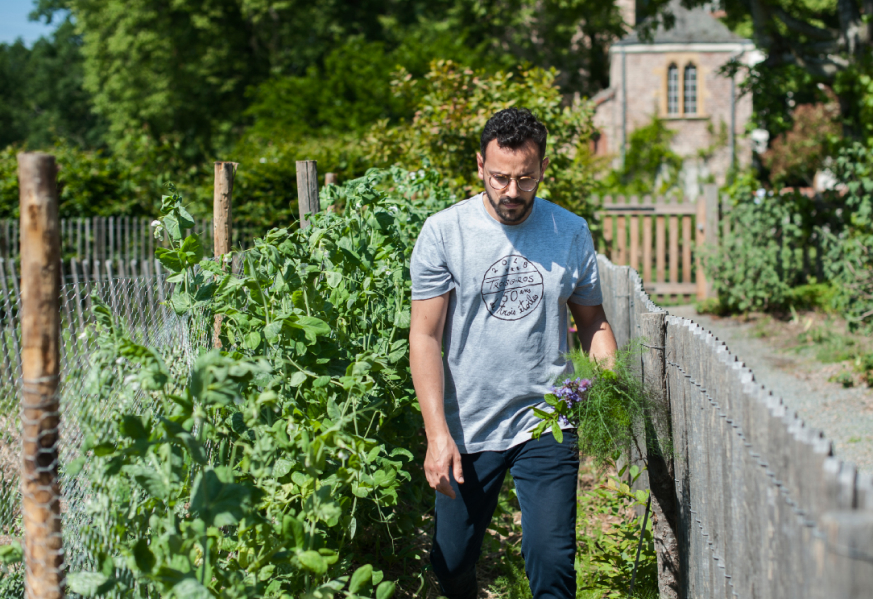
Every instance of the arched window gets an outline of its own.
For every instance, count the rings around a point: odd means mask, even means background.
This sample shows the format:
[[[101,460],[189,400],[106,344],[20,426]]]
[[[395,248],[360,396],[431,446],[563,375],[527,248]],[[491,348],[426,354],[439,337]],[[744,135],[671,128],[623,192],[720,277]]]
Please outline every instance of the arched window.
[[[695,64],[687,64],[684,69],[683,85],[684,91],[683,112],[687,115],[697,113],[697,72]]]
[[[679,114],[679,79],[678,68],[675,64],[671,64],[668,68],[667,75],[667,113],[671,115]]]

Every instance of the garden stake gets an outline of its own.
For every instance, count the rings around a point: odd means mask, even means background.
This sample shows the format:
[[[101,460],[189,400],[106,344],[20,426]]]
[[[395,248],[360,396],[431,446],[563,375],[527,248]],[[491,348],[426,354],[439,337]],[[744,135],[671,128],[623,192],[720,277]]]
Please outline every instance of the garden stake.
[[[651,502],[651,493],[650,491],[648,498],[644,515],[644,518],[641,530],[641,534],[637,549],[636,556],[629,589],[629,596],[633,595],[635,581],[644,535],[645,529],[647,524],[647,520]]]

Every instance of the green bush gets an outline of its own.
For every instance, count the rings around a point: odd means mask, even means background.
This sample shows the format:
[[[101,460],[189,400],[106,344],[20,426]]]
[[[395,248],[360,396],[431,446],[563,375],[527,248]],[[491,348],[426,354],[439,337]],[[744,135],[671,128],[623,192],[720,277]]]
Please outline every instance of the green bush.
[[[873,330],[873,150],[856,144],[840,153],[835,169],[838,179],[846,185],[845,206],[845,216],[848,226],[840,230],[826,231],[829,249],[825,265],[828,278],[836,288],[833,303],[835,307],[848,321],[852,329]]]
[[[662,194],[678,185],[679,172],[682,166],[682,158],[671,149],[670,145],[676,132],[668,128],[665,121],[654,115],[650,123],[631,132],[624,164],[621,168],[610,172],[602,183],[603,188],[610,193],[631,194],[641,195],[658,193]]]
[[[512,106],[527,107],[545,124],[549,132],[547,154],[551,162],[537,194],[568,208],[592,221],[594,206],[589,197],[595,182],[588,145],[593,129],[593,110],[589,103],[577,103],[567,107],[556,83],[557,71],[536,68],[509,72],[488,73],[467,68],[451,61],[432,62],[430,73],[420,80],[401,70],[394,84],[397,94],[417,98],[414,117],[409,121],[394,125],[383,119],[370,130],[366,144],[367,156],[373,164],[386,166],[396,164],[413,171],[427,165],[439,171],[461,198],[482,190],[482,184],[477,175],[475,158],[484,124],[496,111]]]
[[[796,287],[808,284],[816,275],[816,259],[823,261],[824,233],[823,226],[831,230],[838,230],[842,225],[836,204],[794,192],[777,194],[760,190],[754,178],[745,175],[729,191],[733,205],[729,214],[730,232],[719,245],[704,254],[704,267],[718,295],[721,309],[726,313],[786,309],[791,303],[816,300],[816,294],[826,294],[823,288],[792,291]],[[804,259],[804,249],[809,251],[808,260]],[[812,252],[821,252],[817,257]]]
[[[157,253],[176,285],[169,305],[190,324],[211,331],[215,316],[221,314],[220,351],[200,348],[192,362],[174,363],[160,353],[167,348],[138,344],[97,301],[98,345],[89,372],[87,401],[106,407],[87,429],[90,460],[82,474],[90,478],[94,514],[86,525],[96,531],[111,529],[115,546],[99,546],[91,558],[92,569],[69,574],[70,589],[82,595],[140,588],[147,596],[265,597],[354,595],[389,599],[395,585],[364,561],[390,567],[406,558],[407,548],[395,542],[417,534],[427,486],[413,452],[421,454],[420,418],[409,371],[407,338],[410,321],[408,259],[424,218],[454,200],[433,171],[413,175],[396,169],[323,190],[323,202],[349,206],[344,214],[326,211],[313,216],[310,228],[275,229],[240,256],[245,272],[229,275],[216,262],[204,260],[200,239],[187,233],[193,219],[178,194],[163,197],[161,226],[172,239],[172,246]],[[129,409],[146,394],[145,411]]]

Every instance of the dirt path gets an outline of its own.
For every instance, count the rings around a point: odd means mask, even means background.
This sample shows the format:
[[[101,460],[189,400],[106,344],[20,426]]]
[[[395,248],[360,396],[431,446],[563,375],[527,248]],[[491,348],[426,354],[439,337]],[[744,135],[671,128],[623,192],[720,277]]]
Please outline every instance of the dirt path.
[[[823,364],[807,351],[798,351],[784,340],[792,333],[789,323],[777,323],[775,335],[761,338],[761,323],[749,322],[736,318],[722,318],[698,314],[692,305],[666,308],[669,313],[691,319],[710,331],[726,343],[730,351],[754,371],[756,379],[778,396],[810,426],[821,429],[834,444],[836,456],[854,462],[859,468],[869,471],[873,470],[873,389],[862,385],[846,388],[828,380],[846,369],[846,365],[841,363]],[[798,322],[794,338],[801,329],[802,323]]]

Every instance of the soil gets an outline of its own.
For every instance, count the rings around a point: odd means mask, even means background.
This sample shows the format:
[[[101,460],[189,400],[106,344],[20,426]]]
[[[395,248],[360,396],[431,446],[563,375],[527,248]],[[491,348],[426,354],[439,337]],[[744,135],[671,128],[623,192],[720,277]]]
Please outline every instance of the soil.
[[[753,370],[756,380],[782,399],[787,407],[796,411],[808,426],[823,430],[826,437],[834,443],[835,456],[854,463],[860,470],[873,471],[873,391],[858,366],[857,355],[873,351],[873,339],[847,333],[845,322],[835,317],[818,312],[797,313],[780,318],[761,314],[727,317],[697,314],[694,305],[667,307],[668,313],[693,320],[725,342],[731,352]]]

